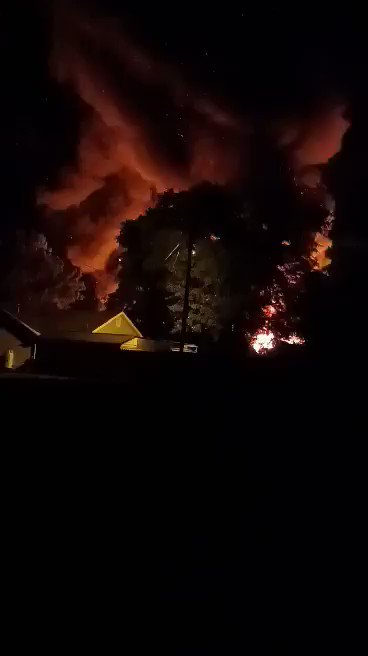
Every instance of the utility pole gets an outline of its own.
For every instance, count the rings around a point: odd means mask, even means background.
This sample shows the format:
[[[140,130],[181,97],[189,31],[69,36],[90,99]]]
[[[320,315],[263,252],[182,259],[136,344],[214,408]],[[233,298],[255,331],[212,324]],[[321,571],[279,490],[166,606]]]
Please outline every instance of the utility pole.
[[[191,227],[188,232],[187,249],[187,264],[186,273],[185,288],[183,305],[182,316],[181,328],[180,345],[180,353],[183,353],[186,336],[187,324],[188,317],[189,311],[189,297],[191,281],[192,253],[194,245],[194,231]]]

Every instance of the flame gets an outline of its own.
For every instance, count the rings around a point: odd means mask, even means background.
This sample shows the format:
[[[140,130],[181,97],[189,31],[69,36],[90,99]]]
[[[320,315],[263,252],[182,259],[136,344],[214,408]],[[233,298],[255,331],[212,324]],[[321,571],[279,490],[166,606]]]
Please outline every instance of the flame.
[[[335,204],[332,198],[328,196],[326,201],[329,207],[329,212],[324,221],[320,231],[315,233],[313,243],[309,257],[309,263],[313,271],[322,271],[326,274],[326,269],[330,266],[332,259],[327,256],[327,251],[332,247],[333,243],[329,236],[334,224],[335,216]]]
[[[273,316],[277,313],[277,311],[274,305],[270,304],[271,305],[264,306],[262,309],[263,314],[268,318],[272,317]]]
[[[291,333],[288,337],[282,338],[280,338],[280,341],[284,342],[291,345],[302,345],[305,343],[305,339],[303,337],[299,336],[295,333]]]
[[[314,233],[311,247],[308,252],[277,266],[277,270],[282,276],[288,290],[296,295],[306,274],[302,261],[307,261],[311,271],[327,272],[332,260],[327,254],[333,243],[330,237],[335,218],[335,203],[322,181],[320,166],[325,164],[340,150],[343,138],[350,124],[345,117],[345,105],[338,105],[333,107],[329,107],[300,126],[290,125],[279,134],[279,144],[289,149],[291,162],[294,172],[294,181],[299,189],[301,198],[306,198],[312,189],[318,189],[327,213],[320,230]],[[271,303],[262,307],[263,321],[262,325],[250,338],[249,344],[258,354],[264,354],[277,346],[279,341],[294,345],[301,345],[305,343],[305,339],[294,332],[282,336],[272,329],[272,324],[281,318],[285,327],[288,322],[286,299],[280,286],[274,278],[270,289],[262,290],[260,295],[264,297],[268,291]],[[283,240],[282,245],[292,245],[288,240]],[[262,347],[262,342],[267,343],[266,347]]]
[[[327,250],[331,248],[333,243],[332,240],[325,236],[318,231],[315,235],[313,247],[312,251],[310,255],[310,263],[313,270],[318,271],[322,271],[330,266],[332,259],[326,255]]]
[[[322,184],[319,184],[325,195],[325,204],[328,211],[319,231],[315,233],[310,249],[306,256],[292,259],[285,263],[277,266],[277,270],[281,273],[288,289],[290,290],[299,288],[306,274],[306,270],[302,265],[302,259],[307,261],[311,271],[318,271],[326,273],[332,260],[326,253],[333,243],[329,236],[335,220],[335,203]],[[276,320],[283,318],[283,323],[287,325],[287,307],[285,296],[279,283],[274,280],[271,287],[261,291],[261,296],[269,295],[270,303],[261,307],[262,314],[265,318],[263,324],[250,338],[250,346],[259,354],[265,354],[270,350],[276,347],[280,341],[291,345],[303,345],[305,341],[304,337],[298,335],[294,332],[284,336],[271,329]]]
[[[264,327],[259,329],[253,336],[250,342],[251,347],[255,350],[257,354],[264,354],[273,349],[276,345],[276,341],[275,334],[269,329]]]

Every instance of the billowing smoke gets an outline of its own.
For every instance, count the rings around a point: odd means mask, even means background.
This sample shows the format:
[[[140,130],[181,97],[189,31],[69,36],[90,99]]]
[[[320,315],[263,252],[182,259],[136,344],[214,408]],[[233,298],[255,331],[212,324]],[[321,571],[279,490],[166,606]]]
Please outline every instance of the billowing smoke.
[[[167,189],[182,190],[202,181],[224,183],[244,177],[248,138],[252,123],[251,119],[240,118],[188,84],[173,66],[156,60],[135,45],[119,25],[81,14],[70,3],[56,4],[51,71],[58,81],[71,87],[80,99],[82,120],[76,162],[62,171],[56,189],[40,191],[38,200],[47,213],[62,220],[68,245],[67,253],[72,263],[83,271],[94,274],[98,298],[105,299],[115,288],[114,254],[117,234],[122,221],[136,218],[155,202],[155,196]],[[287,122],[280,128],[272,128],[276,143],[288,154],[296,183],[308,187],[321,185],[320,168],[340,149],[342,137],[348,126],[342,105],[331,105],[306,118]]]
[[[84,272],[93,273],[97,282],[97,294],[101,298],[112,292],[115,286],[115,277],[107,265],[116,246],[116,236],[122,221],[135,218],[153,204],[155,195],[169,188],[183,190],[203,180],[222,183],[234,178],[239,172],[239,144],[245,133],[244,124],[222,108],[196,93],[184,82],[173,68],[155,61],[131,43],[127,36],[111,22],[93,22],[69,7],[66,11],[59,7],[55,21],[54,46],[51,61],[52,72],[60,82],[70,84],[84,104],[84,115],[79,139],[77,163],[62,171],[57,189],[40,191],[38,200],[49,212],[61,215],[70,244],[67,251],[70,260]]]

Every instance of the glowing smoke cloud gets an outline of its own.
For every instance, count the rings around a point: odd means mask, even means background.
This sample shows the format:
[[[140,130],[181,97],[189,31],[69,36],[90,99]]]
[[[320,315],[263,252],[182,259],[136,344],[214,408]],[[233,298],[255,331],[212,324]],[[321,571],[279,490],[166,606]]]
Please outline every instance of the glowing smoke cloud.
[[[155,202],[155,196],[167,189],[183,190],[204,180],[221,183],[233,180],[244,173],[243,154],[247,149],[248,124],[189,87],[174,67],[155,60],[141,49],[136,47],[116,24],[79,13],[73,4],[65,1],[56,4],[54,44],[51,60],[51,70],[58,81],[71,87],[82,102],[82,120],[76,163],[62,171],[56,189],[39,191],[38,201],[49,215],[62,220],[69,259],[84,272],[93,274],[96,280],[96,294],[103,300],[116,288],[114,260],[116,238],[122,221],[136,218]],[[288,152],[297,184],[304,187],[321,186],[319,166],[325,163],[340,149],[342,138],[348,126],[341,107],[335,106],[319,112],[307,120],[289,122],[274,136],[279,145]],[[316,239],[314,252],[310,254],[312,269],[327,263],[326,251],[330,244],[326,225]],[[281,291],[271,284],[267,305],[272,305],[279,315],[285,313]],[[282,269],[286,279],[298,281],[299,262],[290,262]],[[266,322],[272,321],[272,317],[263,316]]]
[[[86,107],[86,117],[82,124],[76,165],[63,169],[57,189],[40,191],[38,201],[50,214],[61,215],[69,239],[68,256],[74,265],[95,276],[97,295],[102,300],[116,288],[115,271],[108,271],[111,255],[116,247],[116,239],[122,220],[136,218],[154,203],[154,195],[167,189],[182,190],[204,180],[223,183],[235,177],[239,168],[239,141],[245,130],[240,122],[209,100],[198,97],[180,78],[175,70],[166,65],[156,62],[130,42],[126,35],[111,22],[94,21],[79,14],[69,4],[66,9],[60,4],[55,20],[55,35],[51,69],[58,81],[71,85]],[[170,145],[175,140],[180,159],[170,156]],[[160,113],[161,123],[157,128],[155,111]],[[168,125],[162,123],[163,112]],[[111,75],[112,62],[115,75]]]

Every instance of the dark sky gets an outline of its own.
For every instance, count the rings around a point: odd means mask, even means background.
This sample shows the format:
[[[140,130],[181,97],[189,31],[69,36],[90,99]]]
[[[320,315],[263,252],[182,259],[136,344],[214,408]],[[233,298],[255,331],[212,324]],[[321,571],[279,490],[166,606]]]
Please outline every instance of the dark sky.
[[[353,125],[345,141],[343,152],[333,170],[340,197],[341,207],[352,206],[352,224],[361,222],[362,195],[367,183],[366,149],[368,142],[366,122],[368,103],[366,77],[368,49],[363,20],[354,15],[323,12],[306,6],[295,8],[292,13],[277,6],[269,9],[262,5],[258,11],[222,4],[217,9],[213,4],[187,4],[168,8],[164,6],[140,7],[123,11],[119,1],[81,3],[91,11],[115,17],[133,39],[164,59],[175,64],[183,76],[202,93],[217,99],[232,110],[259,118],[300,114],[325,98],[342,98],[347,102]],[[49,75],[48,58],[52,39],[48,11],[51,3],[15,1],[2,14],[2,90],[3,106],[1,167],[3,209],[1,221],[2,227],[37,222],[39,214],[33,200],[35,189],[54,179],[61,165],[73,159],[79,124],[78,101],[72,92],[58,85]]]

